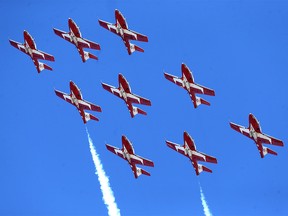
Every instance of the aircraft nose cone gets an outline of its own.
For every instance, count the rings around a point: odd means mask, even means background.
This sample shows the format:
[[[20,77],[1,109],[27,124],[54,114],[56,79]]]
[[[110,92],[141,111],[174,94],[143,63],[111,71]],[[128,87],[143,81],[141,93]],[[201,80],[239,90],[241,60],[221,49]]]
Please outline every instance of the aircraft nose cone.
[[[75,86],[74,82],[70,80],[70,84],[69,82],[70,88],[74,86]]]
[[[70,17],[68,20],[69,25],[70,24],[74,23],[73,22],[73,21]]]
[[[122,78],[123,80],[123,76],[120,72],[118,76],[119,82]]]
[[[249,120],[255,119],[254,115],[251,113],[249,115]]]
[[[29,34],[25,29],[23,35],[24,33],[24,37],[30,36],[29,35]]]

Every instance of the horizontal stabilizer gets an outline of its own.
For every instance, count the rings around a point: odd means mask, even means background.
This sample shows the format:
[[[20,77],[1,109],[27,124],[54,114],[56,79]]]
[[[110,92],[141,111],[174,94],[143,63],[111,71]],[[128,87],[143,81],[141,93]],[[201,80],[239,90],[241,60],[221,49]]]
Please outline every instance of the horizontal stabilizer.
[[[42,70],[46,69],[52,71],[52,68],[46,64],[43,63],[35,60],[33,60],[35,66],[39,74]]]
[[[210,106],[210,103],[202,98],[201,98],[197,96],[196,97],[196,101],[194,101],[193,100],[194,108],[197,108],[200,104],[204,104]]]
[[[263,156],[262,159],[266,154],[270,153],[269,154],[277,155],[277,152],[274,151],[268,148],[263,146]]]
[[[82,57],[82,61],[85,62],[90,58],[97,60],[99,59],[94,55],[86,51],[83,51],[83,55],[80,57]]]
[[[83,111],[84,113],[84,117],[82,116],[84,124],[85,124],[90,120],[100,121],[99,120],[99,119],[92,115],[93,114],[87,113]]]
[[[144,52],[144,50],[140,47],[134,44],[130,43],[130,46],[128,50],[129,55],[136,51],[140,52]]]
[[[136,173],[133,174],[135,174],[135,178],[137,178],[141,175],[143,174],[144,175],[151,176],[150,173],[141,168],[137,167],[136,168]]]
[[[196,172],[197,176],[198,175],[203,171],[204,171],[212,173],[212,170],[211,170],[203,165],[199,164],[198,165],[198,170]]]
[[[130,109],[130,113],[132,118],[137,114],[147,115],[147,113],[141,109],[137,107],[131,105],[132,107],[132,112]]]

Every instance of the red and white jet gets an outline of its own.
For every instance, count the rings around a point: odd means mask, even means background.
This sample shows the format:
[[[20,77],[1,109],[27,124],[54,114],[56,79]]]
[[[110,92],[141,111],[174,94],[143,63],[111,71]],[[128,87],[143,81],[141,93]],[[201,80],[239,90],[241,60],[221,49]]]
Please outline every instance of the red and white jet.
[[[100,50],[100,45],[94,42],[88,40],[84,38],[82,38],[81,33],[79,28],[74,21],[70,18],[68,20],[69,32],[64,32],[60,30],[53,28],[55,34],[61,37],[66,40],[75,45],[81,57],[83,62],[85,62],[90,58],[98,60],[98,58],[94,55],[88,52],[83,50],[83,48],[89,48],[97,50]]]
[[[196,145],[195,147],[194,141],[191,137],[187,132],[184,132],[183,137],[184,135],[184,144],[185,145],[181,146],[177,144],[166,140],[166,142],[167,146],[176,151],[184,155],[190,159],[194,168],[196,172],[196,175],[198,175],[203,171],[209,172],[212,173],[212,170],[211,170],[203,165],[197,163],[199,162],[196,161],[201,161],[213,163],[217,163],[217,159],[213,157],[203,153],[196,150]]]
[[[258,121],[254,115],[250,113],[249,116],[249,125],[247,129],[243,126],[241,126],[231,122],[230,123],[231,128],[254,140],[254,142],[255,142],[261,157],[262,159],[268,153],[275,155],[277,155],[278,154],[274,151],[264,146],[263,145],[262,143],[275,145],[278,146],[284,146],[283,142],[280,140],[270,136],[263,133],[262,132],[259,121]]]
[[[36,44],[34,40],[30,34],[26,31],[24,31],[24,43],[22,44],[18,42],[11,40],[9,40],[10,44],[21,51],[30,56],[39,74],[42,70],[47,69],[47,70],[51,70],[53,69],[49,66],[43,63],[38,61],[38,59],[46,60],[51,61],[55,61],[54,57],[51,55],[37,49]]]
[[[122,74],[119,74],[118,77],[119,83],[119,87],[117,88],[114,87],[104,83],[102,83],[103,88],[113,94],[124,100],[129,110],[130,114],[132,118],[137,114],[139,113],[140,114],[147,115],[147,113],[139,108],[132,105],[132,103],[140,104],[145,105],[151,106],[151,101],[149,100],[134,94],[132,94],[131,89],[129,84],[125,78]]]
[[[170,81],[185,89],[189,94],[189,95],[193,102],[194,106],[194,108],[197,108],[200,104],[204,104],[210,106],[209,102],[195,95],[197,94],[203,94],[212,96],[216,96],[214,90],[208,88],[195,83],[194,80],[192,73],[188,67],[187,67],[183,62],[181,66],[182,72],[182,76],[181,78],[171,75],[167,73],[164,73],[165,78]]]
[[[122,149],[117,148],[110,145],[106,144],[106,148],[113,153],[117,155],[128,162],[133,172],[136,179],[142,174],[149,176],[150,176],[150,173],[149,173],[141,168],[140,168],[136,166],[137,164],[142,165],[153,167],[154,167],[154,163],[150,160],[144,158],[135,154],[132,144],[127,138],[127,137],[123,135],[122,138]]]
[[[136,32],[128,29],[128,25],[124,17],[121,13],[121,12],[116,9],[115,12],[115,17],[116,23],[114,24],[112,24],[108,22],[102,20],[98,20],[100,25],[110,31],[116,34],[121,37],[127,49],[129,55],[135,51],[144,52],[144,50],[138,46],[129,42],[129,40],[135,40],[144,42],[148,42],[148,37],[139,33]]]
[[[87,113],[83,110],[91,110],[95,111],[100,112],[102,111],[100,106],[95,105],[87,101],[83,100],[83,98],[80,90],[77,86],[73,81],[70,81],[70,93],[69,95],[60,91],[56,90],[54,90],[57,96],[68,102],[73,105],[78,109],[79,113],[81,116],[84,123],[85,125],[87,121],[92,120],[99,121],[99,119],[89,113]]]

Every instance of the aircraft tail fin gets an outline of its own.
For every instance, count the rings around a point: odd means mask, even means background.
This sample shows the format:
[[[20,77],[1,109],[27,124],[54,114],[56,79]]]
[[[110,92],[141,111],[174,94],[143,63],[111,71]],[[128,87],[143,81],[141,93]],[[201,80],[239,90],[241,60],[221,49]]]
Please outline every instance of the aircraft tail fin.
[[[264,147],[263,145],[263,158],[266,154],[270,153],[269,154],[277,155],[277,152],[276,152],[272,150],[267,147]]]
[[[194,101],[193,100],[194,108],[197,108],[200,104],[204,104],[210,106],[210,103],[202,98],[201,98],[197,96],[196,97],[196,101]]]
[[[143,110],[137,107],[131,105],[132,109],[131,111],[130,109],[130,113],[132,118],[137,114],[147,115],[147,113]]]
[[[139,178],[138,177],[143,174],[144,175],[151,176],[150,173],[141,168],[137,167],[136,168],[136,172],[133,174],[135,174],[135,178]]]
[[[212,170],[201,164],[198,164],[198,168],[196,172],[197,176],[198,175],[203,171],[209,172],[212,173]]]
[[[99,120],[99,119],[93,115],[89,113],[87,113],[83,111],[84,114],[84,118],[82,114],[82,116],[84,124],[85,124],[90,120],[100,121]]]
[[[136,51],[141,52],[145,52],[143,51],[145,50],[140,47],[134,44],[130,43],[130,49],[128,50],[129,54],[130,54]]]

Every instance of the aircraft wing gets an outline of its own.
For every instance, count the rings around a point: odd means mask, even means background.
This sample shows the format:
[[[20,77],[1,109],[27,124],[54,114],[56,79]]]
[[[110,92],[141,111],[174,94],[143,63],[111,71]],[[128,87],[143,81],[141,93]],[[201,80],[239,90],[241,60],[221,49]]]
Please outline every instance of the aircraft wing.
[[[250,138],[251,138],[249,131],[250,130],[240,125],[238,125],[234,123],[230,122],[230,127],[240,133],[241,133],[246,136]]]
[[[42,51],[38,50],[32,50],[32,52],[33,58],[40,59],[44,60],[55,61],[54,57],[51,55]]]
[[[164,73],[165,78],[170,81],[181,87],[185,86],[184,85],[182,79],[179,78],[175,76],[171,75],[167,73]]]
[[[278,146],[284,146],[283,141],[280,140],[268,135],[262,133],[258,133],[257,136],[259,140],[260,138],[260,141],[266,144],[270,144]]]
[[[100,45],[87,39],[81,38],[77,38],[78,43],[81,48],[89,48],[93,49],[100,50]]]
[[[172,149],[186,156],[185,150],[184,147],[172,142],[166,140],[166,145]]]
[[[213,96],[215,96],[215,91],[204,86],[202,86],[198,84],[190,84],[190,85],[193,89],[194,92],[199,94],[203,94]],[[196,85],[196,89],[195,87]]]
[[[146,105],[151,106],[151,101],[147,99],[137,95],[129,93],[127,93],[127,98],[129,103],[133,103]]]
[[[124,33],[125,39],[134,40],[145,42],[148,42],[148,37],[146,36],[131,30],[126,29],[122,29],[124,30]]]
[[[15,41],[11,40],[9,40],[10,44],[13,46],[26,54],[27,54],[25,49],[24,45]]]
[[[193,158],[195,158],[199,161],[209,162],[211,163],[215,163],[215,164],[217,163],[217,159],[216,158],[209,155],[205,154],[201,152],[196,151],[198,152],[195,154],[193,154]]]
[[[61,37],[71,43],[72,43],[72,39],[69,33],[65,32],[55,28],[53,28],[55,34],[59,36],[60,37]]]
[[[125,159],[126,160],[124,156],[124,154],[122,150],[120,149],[107,144],[106,145],[107,150],[108,150],[113,153],[117,155],[123,159]]]
[[[104,83],[102,83],[102,87],[106,90],[115,95],[119,97],[120,99],[121,97],[121,95],[119,89],[114,87],[114,86],[109,85]]]
[[[116,34],[117,34],[116,26],[115,25],[108,22],[102,20],[98,20],[100,25],[101,26],[106,29]]]
[[[54,90],[57,96],[68,102],[73,105],[74,105],[70,96],[70,95],[67,94],[57,90]]]
[[[78,100],[80,109],[87,110],[91,110],[95,111],[100,112],[102,111],[100,106],[98,106],[94,104],[93,104],[90,102],[83,100]]]
[[[154,167],[154,163],[150,160],[144,158],[140,156],[134,154],[130,154],[131,162],[134,164],[138,164],[148,166]]]

